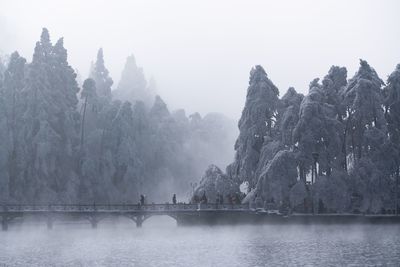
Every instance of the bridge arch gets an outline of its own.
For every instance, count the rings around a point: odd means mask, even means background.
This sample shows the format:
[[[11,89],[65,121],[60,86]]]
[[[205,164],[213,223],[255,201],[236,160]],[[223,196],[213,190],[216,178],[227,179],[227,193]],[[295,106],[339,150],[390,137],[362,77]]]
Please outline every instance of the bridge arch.
[[[137,227],[142,227],[143,223],[150,218],[158,216],[165,216],[173,219],[177,224],[178,222],[178,216],[175,214],[166,213],[164,214],[149,214],[131,215],[125,215],[129,218],[135,222]]]

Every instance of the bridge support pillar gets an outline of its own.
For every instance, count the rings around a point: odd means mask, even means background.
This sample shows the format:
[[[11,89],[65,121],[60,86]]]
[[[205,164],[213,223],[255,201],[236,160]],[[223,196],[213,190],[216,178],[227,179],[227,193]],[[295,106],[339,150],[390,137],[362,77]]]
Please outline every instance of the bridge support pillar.
[[[134,222],[136,222],[136,226],[139,228],[142,227],[142,226],[144,219],[143,217],[145,217],[141,215],[136,217],[136,221]]]
[[[49,230],[53,229],[53,221],[54,221],[52,216],[50,215],[48,215],[47,218],[46,222],[47,226],[48,231]]]
[[[92,220],[91,223],[92,228],[95,229],[96,229],[98,225],[98,221],[96,220]]]
[[[98,222],[101,220],[95,215],[93,215],[88,218],[88,219],[91,224],[92,229],[96,229],[98,225]]]
[[[8,229],[8,217],[7,215],[3,215],[2,218],[1,223],[2,227],[2,231],[7,231]]]
[[[146,215],[140,214],[132,214],[127,216],[129,218],[135,222],[137,228],[143,227],[142,226],[143,222],[149,217],[144,216]]]

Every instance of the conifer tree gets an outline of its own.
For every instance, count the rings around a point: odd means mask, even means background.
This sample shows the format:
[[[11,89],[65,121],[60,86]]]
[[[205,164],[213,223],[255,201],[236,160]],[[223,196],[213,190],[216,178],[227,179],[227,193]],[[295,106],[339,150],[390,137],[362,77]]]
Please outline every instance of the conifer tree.
[[[264,142],[264,137],[268,135],[273,135],[273,130],[275,123],[276,112],[278,105],[278,99],[279,91],[269,79],[265,71],[261,66],[257,65],[251,71],[245,106],[242,112],[242,115],[239,121],[239,129],[240,133],[235,145],[236,154],[235,158],[235,162],[228,166],[228,175],[235,178],[240,182],[248,181],[251,187],[255,186],[256,181],[254,176],[254,172],[258,163],[262,146]]]
[[[21,187],[21,177],[23,170],[21,167],[24,156],[21,145],[21,141],[23,140],[23,136],[21,136],[23,107],[22,106],[22,91],[25,85],[25,66],[26,60],[19,56],[18,52],[15,52],[11,55],[7,70],[4,73],[4,78],[3,99],[6,100],[4,104],[4,109],[7,120],[7,129],[11,139],[10,150],[8,154],[8,163],[9,189],[10,197],[14,198]]]
[[[43,29],[41,39],[36,45],[32,62],[29,66],[26,87],[24,91],[24,123],[23,136],[25,136],[25,153],[28,157],[24,168],[27,176],[31,177],[26,196],[31,199],[35,198],[41,201],[45,199],[61,199],[65,201],[71,201],[75,192],[76,181],[74,153],[79,140],[78,136],[79,116],[76,109],[78,101],[76,95],[79,89],[75,80],[76,74],[67,62],[67,53],[63,46],[62,38],[53,47],[47,29]]]
[[[389,139],[391,144],[396,150],[394,166],[392,165],[386,164],[386,168],[390,170],[392,175],[395,181],[394,185],[395,189],[394,191],[395,195],[395,210],[397,215],[399,212],[399,194],[400,172],[400,64],[398,64],[394,72],[389,76],[387,81],[387,85],[384,90],[385,115],[388,127]]]
[[[117,89],[113,92],[113,96],[117,99],[124,101],[129,101],[134,104],[137,101],[143,101],[148,108],[153,104],[154,98],[153,94],[148,87],[142,68],[138,67],[136,63],[135,57],[132,55],[127,58],[125,66],[122,72],[121,77]]]
[[[113,81],[111,77],[109,76],[109,72],[105,65],[104,57],[102,48],[101,47],[98,51],[96,61],[93,66],[92,69],[90,76],[95,82],[96,84],[96,93],[99,98],[101,98],[103,103],[108,103],[111,99],[111,86],[113,85]]]
[[[357,160],[373,151],[377,147],[372,142],[372,138],[378,138],[379,134],[382,138],[386,131],[386,126],[383,109],[382,89],[381,88],[384,83],[378,76],[375,70],[364,60],[360,60],[360,68],[352,79],[348,83],[347,87],[343,90],[342,95],[346,106],[347,114],[346,120],[349,125],[348,129],[350,130],[350,145],[354,160]]]

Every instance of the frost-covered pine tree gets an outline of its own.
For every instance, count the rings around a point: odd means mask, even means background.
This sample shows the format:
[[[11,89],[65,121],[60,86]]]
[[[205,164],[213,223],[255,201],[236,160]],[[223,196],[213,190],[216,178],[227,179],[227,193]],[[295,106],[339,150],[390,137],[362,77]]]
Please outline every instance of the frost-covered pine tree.
[[[334,108],[334,112],[337,119],[342,125],[342,152],[337,155],[338,158],[337,161],[340,164],[344,171],[347,171],[347,163],[346,159],[347,151],[346,142],[345,142],[348,130],[347,124],[343,124],[343,118],[346,112],[346,107],[343,103],[341,94],[343,90],[345,90],[347,83],[347,69],[344,67],[332,66],[327,74],[322,81],[322,90],[324,94],[324,101],[328,104]]]
[[[379,139],[385,138],[386,126],[383,109],[382,89],[381,88],[384,83],[378,76],[375,70],[364,60],[360,60],[360,68],[352,79],[349,80],[348,84],[342,93],[343,99],[346,106],[346,123],[348,123],[349,134],[346,136],[349,141],[354,160],[360,159],[363,155],[367,155],[369,153],[382,143],[374,143],[374,139],[378,138]]]
[[[9,180],[9,193],[11,198],[19,198],[22,196],[20,190],[23,183],[22,175],[23,171],[22,167],[25,156],[23,152],[23,136],[21,136],[21,130],[23,126],[22,114],[23,115],[22,91],[25,85],[25,67],[26,60],[19,56],[18,52],[15,52],[11,55],[8,67],[4,73],[3,98],[5,102],[3,106],[7,122],[6,127],[2,130],[7,130],[9,134],[8,135],[10,139],[9,150],[7,154],[8,158],[7,169]]]
[[[10,145],[11,141],[9,137],[6,104],[7,102],[4,96],[3,85],[3,77],[1,72],[0,77],[0,137],[3,142],[0,146],[0,200],[4,203],[10,200],[9,197],[9,183],[8,162],[8,156],[11,149]]]
[[[385,117],[387,122],[390,144],[392,146],[396,149],[394,157],[392,157],[392,162],[395,164],[387,164],[386,167],[394,180],[395,208],[398,215],[399,211],[399,199],[398,195],[400,190],[399,188],[400,178],[400,64],[398,64],[393,72],[389,76],[387,81],[387,85],[384,90]],[[391,162],[389,159],[387,163]]]
[[[385,117],[387,121],[389,134],[392,144],[396,146],[399,151],[400,149],[400,98],[400,64],[398,64],[395,70],[388,78],[387,85],[384,90]]]
[[[281,142],[284,147],[292,148],[294,144],[292,136],[293,136],[293,131],[298,123],[299,117],[299,112],[301,103],[304,97],[302,94],[297,93],[293,87],[290,87],[286,93],[282,96],[279,107],[278,113],[277,122],[279,129],[279,133],[281,136]]]
[[[341,100],[340,94],[342,90],[344,90],[347,83],[347,69],[344,67],[332,66],[327,74],[322,81],[322,89],[325,96],[325,102],[335,107],[336,112],[339,120],[342,120],[343,113],[345,108]]]
[[[242,115],[239,121],[239,129],[240,133],[235,145],[236,154],[234,163],[228,166],[227,171],[230,176],[241,182],[248,181],[251,187],[254,187],[258,178],[253,176],[258,163],[265,136],[272,135],[275,122],[276,111],[278,106],[278,98],[279,92],[277,88],[269,79],[265,71],[261,66],[257,65],[251,71],[245,106],[242,112]]]
[[[67,202],[74,201],[77,183],[74,153],[78,143],[79,115],[76,110],[78,86],[75,80],[76,75],[67,62],[67,53],[63,46],[61,38],[54,47],[51,43],[48,31],[44,27],[40,41],[36,45],[32,62],[28,67],[27,83],[24,92],[23,100],[24,104],[24,126],[22,130],[25,143],[26,166],[23,166],[25,177],[29,177],[29,182],[27,182],[25,195],[27,199],[41,201],[54,201],[58,200]]]
[[[134,134],[134,115],[130,101],[122,104],[122,105],[116,116],[112,122],[112,128],[106,132],[105,142],[106,156],[106,161],[109,168],[105,169],[103,174],[106,178],[110,179],[112,184],[116,191],[113,195],[109,196],[115,200],[132,202],[139,198],[139,186],[141,182],[142,184],[144,163],[141,159],[138,153],[137,145]]]
[[[344,103],[346,106],[346,116],[344,120],[347,125],[348,133],[346,136],[347,140],[347,153],[351,155],[349,163],[350,188],[352,195],[357,197],[362,200],[351,208],[371,212],[378,212],[388,204],[392,205],[391,181],[386,173],[387,167],[394,153],[393,148],[388,142],[386,121],[384,117],[382,87],[384,84],[375,71],[366,61],[360,59],[360,68],[342,92]]]
[[[300,107],[299,120],[293,132],[293,138],[295,143],[297,143],[300,176],[303,180],[306,174],[314,164],[313,153],[318,153],[319,157],[318,161],[320,174],[325,173],[329,176],[332,170],[332,165],[335,164],[334,160],[340,155],[342,144],[342,125],[337,119],[337,114],[333,105],[329,104],[325,101],[323,87],[315,79],[310,85],[309,94],[303,100]]]

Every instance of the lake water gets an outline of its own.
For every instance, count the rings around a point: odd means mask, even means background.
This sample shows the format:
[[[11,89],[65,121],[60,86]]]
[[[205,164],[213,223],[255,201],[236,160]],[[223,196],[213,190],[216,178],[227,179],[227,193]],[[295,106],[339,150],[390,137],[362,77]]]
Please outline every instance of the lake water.
[[[177,227],[172,219],[161,217],[154,217],[145,222],[142,228],[137,228],[129,219],[116,222],[101,222],[97,229],[91,229],[89,224],[55,224],[53,230],[47,230],[44,223],[34,224],[11,225],[9,231],[0,233],[0,266],[164,266],[222,266],[227,267],[242,266],[400,266],[400,225],[303,225],[295,226],[279,225],[251,226]]]

